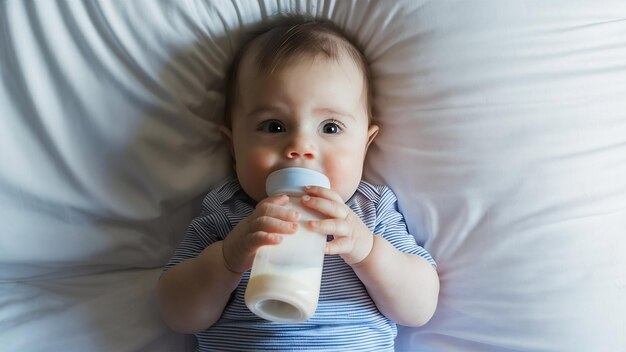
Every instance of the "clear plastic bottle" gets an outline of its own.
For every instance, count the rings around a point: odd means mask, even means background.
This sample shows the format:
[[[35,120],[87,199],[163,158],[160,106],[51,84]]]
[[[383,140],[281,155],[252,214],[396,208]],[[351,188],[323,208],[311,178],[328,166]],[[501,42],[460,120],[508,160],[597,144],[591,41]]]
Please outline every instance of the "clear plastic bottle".
[[[312,185],[330,188],[330,182],[326,176],[316,171],[303,168],[285,168],[274,172],[269,175],[266,182],[266,191],[268,195],[287,194],[291,199],[287,206],[301,213],[300,224],[296,233],[284,236],[280,244],[260,247],[256,254],[245,296],[246,305],[255,315],[271,321],[287,323],[301,322],[310,318],[315,312],[319,296],[326,236],[309,230],[305,226],[305,221],[313,219],[322,219],[321,214],[301,207],[300,198],[304,194],[303,187]]]

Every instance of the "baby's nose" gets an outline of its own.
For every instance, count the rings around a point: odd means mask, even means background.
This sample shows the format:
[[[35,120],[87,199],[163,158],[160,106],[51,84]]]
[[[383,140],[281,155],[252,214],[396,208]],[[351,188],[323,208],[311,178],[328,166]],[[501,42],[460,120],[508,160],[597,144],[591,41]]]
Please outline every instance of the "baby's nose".
[[[299,158],[312,159],[314,158],[314,154],[310,152],[299,152],[293,151],[289,153],[289,157],[292,158]]]
[[[305,136],[299,135],[293,137],[293,139],[286,149],[286,154],[288,158],[292,159],[297,158],[312,159],[316,157],[317,151],[314,145],[310,139]]]

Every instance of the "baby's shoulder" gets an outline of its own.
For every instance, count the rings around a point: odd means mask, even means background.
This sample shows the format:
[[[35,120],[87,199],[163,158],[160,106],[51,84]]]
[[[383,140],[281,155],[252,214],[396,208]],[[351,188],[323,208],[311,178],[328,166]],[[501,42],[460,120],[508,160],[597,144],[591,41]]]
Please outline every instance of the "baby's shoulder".
[[[368,201],[377,204],[390,201],[394,202],[398,199],[395,194],[389,186],[381,184],[373,184],[362,180],[358,186],[357,191],[355,195]]]
[[[224,181],[216,187],[209,191],[205,196],[202,203],[202,213],[206,213],[213,212],[222,208],[224,204],[228,202],[232,199],[236,197],[236,195],[242,191],[242,188],[240,184],[237,179],[232,179],[232,178]]]

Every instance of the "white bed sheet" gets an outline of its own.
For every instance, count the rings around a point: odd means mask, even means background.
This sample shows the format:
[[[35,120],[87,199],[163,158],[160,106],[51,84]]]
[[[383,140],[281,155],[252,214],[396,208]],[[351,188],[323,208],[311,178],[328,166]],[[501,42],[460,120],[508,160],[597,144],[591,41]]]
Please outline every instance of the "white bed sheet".
[[[423,328],[402,328],[397,340],[397,351],[626,351],[626,142],[626,4],[621,1],[442,1],[198,1],[6,1],[0,3],[0,224],[0,340],[4,351],[173,351],[194,349],[192,340],[168,331],[158,317],[154,287],[161,269],[179,241],[204,192],[230,173],[229,155],[216,128],[221,118],[222,77],[243,29],[277,11],[300,11],[331,18],[361,39],[372,62],[380,134],[371,149],[364,174],[369,181],[388,183],[396,192],[412,233],[437,259],[442,287],[436,316]]]

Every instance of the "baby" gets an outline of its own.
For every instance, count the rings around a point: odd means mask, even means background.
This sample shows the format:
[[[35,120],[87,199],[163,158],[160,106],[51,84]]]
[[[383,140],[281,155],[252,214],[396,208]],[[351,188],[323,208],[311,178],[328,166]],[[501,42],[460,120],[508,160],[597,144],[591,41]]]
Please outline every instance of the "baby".
[[[317,350],[324,351],[392,351],[397,325],[422,326],[432,317],[437,303],[439,283],[433,260],[408,232],[402,214],[398,213],[396,197],[388,187],[370,184],[361,180],[365,154],[380,129],[372,121],[372,93],[368,64],[363,54],[344,33],[328,21],[289,16],[280,19],[248,41],[235,58],[228,79],[225,123],[221,130],[230,146],[237,178],[226,182],[209,193],[204,200],[202,213],[189,226],[185,238],[166,267],[158,286],[160,305],[165,322],[175,331],[196,334],[200,351]],[[244,296],[254,256],[258,247],[276,244],[297,230],[298,225],[328,235],[318,310],[309,320],[298,324],[280,324],[263,320],[246,309]],[[265,179],[272,172],[286,167],[301,167],[316,170],[328,176],[331,188],[307,187],[301,204],[322,214],[327,218],[298,224],[300,214],[287,208],[288,195],[266,196]]]

